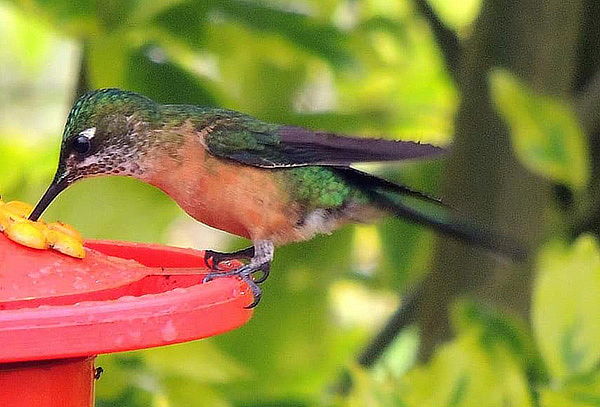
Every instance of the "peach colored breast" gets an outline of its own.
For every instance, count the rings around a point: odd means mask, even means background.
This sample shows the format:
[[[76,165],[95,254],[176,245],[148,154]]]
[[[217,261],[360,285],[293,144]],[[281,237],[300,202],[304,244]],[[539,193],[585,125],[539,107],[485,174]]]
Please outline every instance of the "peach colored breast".
[[[296,239],[295,225],[299,218],[298,209],[283,188],[278,175],[271,170],[257,168],[240,164],[213,156],[207,152],[197,138],[191,137],[179,150],[179,157],[175,158],[165,152],[156,152],[146,164],[145,181],[161,189],[174,199],[190,216],[210,226],[241,236],[252,239],[267,239],[282,243]]]

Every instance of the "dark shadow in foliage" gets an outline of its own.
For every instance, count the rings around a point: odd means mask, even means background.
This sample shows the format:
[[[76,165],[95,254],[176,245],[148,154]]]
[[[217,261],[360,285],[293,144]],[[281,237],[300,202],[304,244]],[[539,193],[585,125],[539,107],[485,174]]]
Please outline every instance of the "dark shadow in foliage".
[[[336,65],[350,63],[351,57],[347,50],[347,36],[335,26],[317,22],[309,16],[246,1],[232,0],[224,0],[217,3],[216,8],[224,14],[231,17],[236,21],[246,26],[250,29],[263,31],[281,35],[292,43],[315,55],[323,58]]]
[[[205,45],[205,29],[209,16],[210,6],[209,2],[184,2],[168,9],[155,17],[154,21],[161,27],[180,40],[189,45],[193,48],[198,49]]]
[[[191,104],[210,106],[216,106],[217,102],[211,93],[197,77],[173,63],[158,46],[147,45],[134,52],[130,57],[126,77],[126,82],[130,89],[141,93],[160,103]],[[149,57],[154,53],[156,62]]]

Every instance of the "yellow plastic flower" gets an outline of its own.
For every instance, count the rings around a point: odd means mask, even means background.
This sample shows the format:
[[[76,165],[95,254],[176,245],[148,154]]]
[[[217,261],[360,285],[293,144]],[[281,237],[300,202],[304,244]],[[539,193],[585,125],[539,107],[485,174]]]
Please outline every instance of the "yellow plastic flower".
[[[11,201],[3,204],[3,209],[17,216],[24,218],[28,217],[33,210],[33,206],[27,203],[20,201]]]
[[[0,200],[0,231],[3,231],[8,238],[25,246],[38,249],[46,249],[50,247],[60,252],[73,257],[80,258],[85,258],[85,251],[83,245],[83,240],[81,234],[70,225],[60,222],[54,222],[47,224],[41,220],[36,222],[26,219],[34,208],[25,202],[17,201],[13,201],[5,203]]]
[[[82,241],[66,233],[57,230],[47,229],[46,238],[49,244],[53,249],[72,257],[83,258],[85,257],[85,251],[83,247]]]
[[[20,222],[16,222],[9,224],[5,231],[6,236],[10,239],[25,246],[37,249],[44,249],[48,248],[48,242],[43,232],[31,222],[25,221]]]

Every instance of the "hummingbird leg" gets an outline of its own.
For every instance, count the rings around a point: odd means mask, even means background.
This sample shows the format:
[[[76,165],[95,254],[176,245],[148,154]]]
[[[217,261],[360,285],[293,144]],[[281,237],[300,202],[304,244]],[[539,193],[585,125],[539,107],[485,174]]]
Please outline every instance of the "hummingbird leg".
[[[252,246],[233,252],[225,253],[227,252],[220,252],[209,250],[205,250],[205,263],[211,267],[215,271],[221,270],[218,267],[221,262],[233,260],[251,260],[254,256],[255,251],[254,246]],[[257,285],[263,283],[268,277],[270,273],[270,264],[266,263],[259,271],[263,274],[259,277],[253,276],[254,281]]]
[[[274,250],[273,242],[266,240],[256,240],[252,248],[245,249],[244,252],[253,249],[254,254],[251,258],[249,263],[235,270],[224,272],[210,272],[204,279],[204,283],[217,278],[232,276],[238,277],[245,282],[249,286],[253,293],[254,301],[245,308],[254,308],[259,302],[262,295],[262,291],[258,285],[266,280],[270,271],[270,264],[273,258]],[[259,278],[255,279],[254,274],[258,272],[263,272]]]
[[[220,252],[209,250],[205,250],[205,254],[204,259],[206,264],[210,266],[214,271],[219,270],[218,266],[220,262],[226,261],[243,259],[246,260],[250,260],[254,255],[254,246],[250,246],[250,247],[233,252],[229,253]]]

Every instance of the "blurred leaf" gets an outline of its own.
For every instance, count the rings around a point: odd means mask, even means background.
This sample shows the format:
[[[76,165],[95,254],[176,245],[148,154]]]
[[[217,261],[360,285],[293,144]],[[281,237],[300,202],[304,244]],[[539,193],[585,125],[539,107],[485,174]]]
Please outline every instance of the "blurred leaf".
[[[240,329],[212,339],[224,350],[246,366],[252,366],[251,378],[222,386],[223,391],[230,395],[231,399],[245,406],[245,400],[263,406],[280,399],[282,395],[300,400],[304,398],[313,399],[320,391],[323,385],[337,375],[341,365],[356,352],[361,343],[354,338],[352,330],[346,330],[330,318],[327,290],[333,279],[350,269],[352,230],[348,227],[331,236],[319,237],[308,242],[278,248],[269,280],[263,286],[263,300],[249,323]]]
[[[548,245],[541,253],[538,264],[538,276],[534,286],[532,317],[533,327],[540,351],[552,376],[560,383],[575,375],[584,374],[596,368],[600,363],[600,320],[597,316],[600,311],[600,254],[596,240],[590,236],[582,236],[570,247],[563,247],[557,244]]]
[[[160,47],[152,46],[145,46],[132,53],[129,57],[126,75],[126,82],[129,88],[144,94],[157,102],[174,104],[178,103],[202,105],[216,105],[215,97],[204,86],[200,79],[172,62]],[[155,58],[154,62],[151,57]]]
[[[134,376],[128,371],[142,366],[139,358],[133,353],[123,353],[125,354],[103,355],[98,358],[95,364],[103,369],[103,373],[100,377],[101,381],[98,382],[98,386],[97,392],[100,397],[107,398],[115,398],[124,391],[128,387],[135,386]]]
[[[175,377],[163,379],[162,384],[164,396],[168,407],[193,406],[227,407],[232,405],[227,399],[226,395],[220,394],[214,390],[212,386],[189,380],[185,380]]]
[[[119,354],[103,355],[99,356],[96,362],[96,366],[102,367],[103,373],[97,383],[95,391],[97,399],[96,405],[100,407],[110,407],[114,406],[125,407],[144,407],[150,405],[151,396],[143,385],[148,380],[144,377],[145,373],[142,363],[136,352],[128,352]]]
[[[125,79],[128,55],[130,51],[129,44],[124,37],[125,33],[121,32],[117,32],[99,36],[95,36],[86,43],[85,52],[87,59],[87,69],[89,76],[90,87],[95,88],[116,87],[125,88]]]
[[[103,0],[94,2],[96,16],[100,23],[103,29],[103,36],[109,33],[113,33],[118,29],[130,25],[132,13],[136,7],[138,0]]]
[[[533,171],[560,183],[564,183],[575,189],[580,189],[586,185],[589,179],[589,161],[585,137],[572,108],[566,103],[555,98],[536,94],[506,70],[496,70],[490,75],[492,95],[497,107],[510,126],[512,139],[515,150],[521,161]]]
[[[40,197],[41,189],[47,186],[56,167],[56,149],[55,145],[41,143],[34,148],[26,143],[27,137],[15,135],[6,139],[0,137],[0,195],[6,200],[22,200],[32,202]]]
[[[466,0],[459,2],[436,0],[427,0],[443,22],[449,25],[460,34],[472,24],[479,13],[482,2],[481,0]]]
[[[92,0],[73,1],[57,0],[44,0],[18,1],[14,0],[13,3],[25,11],[38,16],[42,15],[52,22],[57,29],[70,35],[79,35],[91,32],[97,28],[96,10],[96,1]]]
[[[0,170],[0,195],[6,195],[15,192],[24,182],[26,168],[29,173],[35,173],[39,177],[39,172],[49,172],[53,170],[55,158],[49,154],[49,151],[45,151],[44,154],[39,151],[35,151],[33,158],[31,149],[23,143],[19,143],[14,139],[8,140],[0,139]],[[8,199],[23,199],[23,197],[14,197]],[[19,139],[19,137],[14,138]]]
[[[216,7],[222,12],[251,29],[273,33],[284,37],[294,44],[318,56],[326,59],[335,64],[346,63],[350,62],[350,54],[345,50],[346,36],[334,26],[316,22],[314,18],[297,13],[287,11],[256,2],[241,0],[225,0],[216,3]]]
[[[114,398],[104,398],[100,393],[96,399],[95,407],[147,407],[152,405],[152,400],[153,398],[150,393],[142,391],[138,388],[130,387]]]
[[[353,366],[350,371],[353,385],[352,390],[348,396],[341,403],[341,399],[338,405],[346,407],[362,407],[366,406],[389,407],[405,407],[406,405],[402,401],[395,382],[392,380],[380,379],[376,378],[368,371],[357,366]]]
[[[48,60],[48,54],[52,40],[52,35],[48,33],[48,29],[44,23],[30,19],[27,14],[19,13],[7,4],[0,3],[0,47],[3,53],[2,57],[12,59],[25,69],[36,75],[40,74]]]
[[[533,405],[521,356],[514,353],[510,338],[506,340],[502,337],[490,342],[499,325],[506,327],[506,322],[500,323],[498,317],[484,316],[480,311],[474,311],[472,306],[459,305],[457,320],[466,318],[471,320],[469,324],[460,323],[458,336],[455,340],[438,348],[430,362],[409,372],[402,380],[400,391],[403,400],[407,406],[422,407],[454,406],[525,407]],[[473,314],[479,316],[473,319]]]
[[[195,341],[190,343],[174,345],[141,352],[139,356],[145,361],[149,369],[164,377],[179,377],[202,383],[220,383],[236,381],[248,376],[248,372],[236,361],[222,352],[211,341]]]
[[[400,21],[379,15],[378,16],[372,17],[364,21],[360,24],[359,28],[368,32],[377,31],[383,31],[388,32],[394,35],[397,39],[402,40],[406,40],[406,26]]]
[[[533,353],[533,342],[527,333],[527,329],[524,322],[510,316],[501,314],[497,311],[472,301],[462,300],[457,303],[453,308],[452,317],[453,326],[460,332],[464,332],[474,327],[481,327],[481,345],[487,349],[491,349],[498,345],[504,346],[521,361],[530,361],[536,356]]]
[[[220,24],[207,27],[207,54],[212,56],[216,62],[211,69],[215,72],[211,76],[216,77],[220,88],[228,98],[224,106],[250,114],[265,120],[284,123],[287,115],[294,110],[294,99],[306,81],[306,54],[300,52],[283,39],[273,36],[261,36],[258,41],[255,33],[239,25],[231,24]]]
[[[293,108],[293,99],[289,96],[295,94],[300,89],[301,85],[299,78],[305,78],[305,67],[301,64],[295,64],[283,67],[269,62],[263,62],[257,68],[257,72],[258,77],[268,77],[272,80],[262,82],[247,83],[247,90],[250,94],[248,99],[252,100],[253,108],[262,113],[261,115],[266,119],[281,122],[281,118],[286,117]]]
[[[228,383],[240,381],[248,376],[248,371],[232,358],[226,355],[216,347],[214,343],[205,340],[146,350],[138,353],[145,363],[145,368],[155,377],[162,396],[169,406],[177,406],[186,405],[192,401],[197,405],[224,406],[230,406],[223,395],[214,389],[214,383]]]
[[[162,242],[165,238],[164,233],[175,217],[182,212],[171,199],[157,189],[130,178],[118,177],[102,177],[80,181],[70,187],[55,200],[43,217],[48,220],[58,219],[73,225],[87,238],[101,238],[151,242]],[[40,188],[39,195],[44,191]]]
[[[130,18],[131,22],[141,23],[145,23],[150,25],[155,22],[154,18],[162,13],[166,10],[176,7],[183,1],[181,0],[164,0],[160,1],[152,0],[137,0],[135,3],[135,7]]]
[[[315,129],[333,131],[343,132],[350,135],[360,134],[362,132],[368,132],[371,128],[374,121],[384,125],[389,125],[393,122],[393,118],[390,112],[382,110],[377,111],[371,110],[352,113],[331,112],[315,113],[305,113],[299,114],[292,111],[288,111],[282,120],[285,124],[299,125]]]
[[[596,369],[593,374],[576,378],[563,386],[550,386],[540,389],[540,407],[600,407],[600,372]]]
[[[391,377],[397,379],[406,373],[413,366],[417,359],[419,347],[419,334],[416,326],[412,326],[407,328],[397,336],[392,344],[385,351],[374,367],[373,372],[374,377],[379,378]]]
[[[172,35],[180,39],[191,47],[197,49],[201,47],[205,43],[204,28],[208,21],[207,15],[209,10],[209,2],[187,1],[165,10],[161,13],[155,16],[155,21],[158,26],[164,28]]]
[[[407,282],[413,281],[425,273],[433,250],[434,238],[435,234],[430,230],[407,220],[392,217],[381,224],[380,231],[384,255],[376,278],[386,286],[390,286],[399,289],[404,289]],[[442,160],[432,160],[434,161],[400,165],[396,168],[387,167],[379,174],[383,178],[409,186],[416,190],[423,191],[434,196],[441,172]]]

